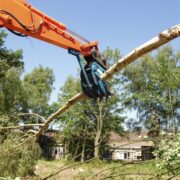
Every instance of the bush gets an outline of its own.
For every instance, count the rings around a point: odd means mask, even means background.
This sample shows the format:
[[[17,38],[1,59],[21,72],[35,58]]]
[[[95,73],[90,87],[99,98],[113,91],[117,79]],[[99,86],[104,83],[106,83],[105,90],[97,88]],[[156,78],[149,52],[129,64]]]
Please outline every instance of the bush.
[[[167,133],[163,133],[161,136],[162,139],[157,150],[156,149],[155,155],[156,155],[158,159],[157,168],[160,170],[164,169],[168,170],[168,173],[166,174],[173,175],[180,175],[180,134]]]
[[[0,153],[1,151],[0,158],[0,176],[3,177],[9,177],[13,178],[18,176],[20,177],[24,177],[28,175],[33,175],[34,169],[38,159],[40,155],[40,150],[39,146],[35,143],[34,139],[30,140],[24,144],[20,144],[24,141],[22,141],[22,136],[20,136],[20,133],[14,132],[13,134],[11,133],[4,141],[0,146]]]

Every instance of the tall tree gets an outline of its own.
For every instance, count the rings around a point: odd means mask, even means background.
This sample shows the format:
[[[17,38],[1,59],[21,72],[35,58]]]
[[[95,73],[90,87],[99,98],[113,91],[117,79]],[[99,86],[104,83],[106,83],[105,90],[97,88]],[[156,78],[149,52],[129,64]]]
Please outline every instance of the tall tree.
[[[25,76],[23,81],[23,85],[25,89],[28,103],[28,106],[29,110],[33,112],[41,115],[44,116],[46,111],[48,107],[48,101],[49,103],[51,93],[53,89],[53,83],[55,79],[53,73],[53,71],[49,68],[43,68],[42,66],[38,66],[40,67],[36,68],[30,73]]]
[[[25,104],[23,93],[23,88],[22,83],[20,79],[20,75],[22,74],[23,69],[22,52],[21,50],[13,51],[6,48],[4,44],[7,34],[3,31],[1,31],[0,34],[0,126],[3,126],[14,125],[18,123],[18,119],[16,115],[18,113],[24,110]],[[0,131],[1,136],[0,140],[1,144],[7,137],[9,132],[7,131]]]
[[[22,58],[23,58],[22,54],[22,50],[14,51],[8,49],[4,46],[4,42],[7,35],[3,32],[0,32],[0,128],[4,127],[17,125],[21,120],[17,115],[21,112],[27,112],[26,106],[27,107],[25,91],[23,85],[21,78],[21,75],[24,69],[23,64]],[[4,177],[13,178],[17,176],[24,176],[32,174],[38,157],[38,145],[33,142],[35,141],[27,141],[27,135],[25,137],[23,132],[19,131],[9,130],[4,130],[0,129],[0,152],[1,150],[0,159],[0,176]],[[26,144],[21,143],[25,141],[29,142]]]
[[[155,129],[166,128],[171,128],[175,129],[177,126],[179,114],[178,115],[178,110],[180,106],[179,101],[180,103],[180,70],[179,66],[180,58],[178,51],[177,53],[173,51],[172,47],[166,46],[157,51],[157,54],[153,55],[147,55],[141,58],[138,62],[134,63],[126,68],[124,72],[124,84],[125,96],[124,103],[128,108],[136,110],[139,116],[140,123],[142,121],[147,128]]]
[[[22,84],[20,78],[20,76],[23,70],[22,51],[20,50],[15,51],[9,50],[4,46],[4,41],[7,35],[5,32],[1,31],[0,34],[0,114],[9,113],[13,113],[16,111],[20,111],[23,107],[22,108],[23,98],[22,93],[21,93],[23,89]]]

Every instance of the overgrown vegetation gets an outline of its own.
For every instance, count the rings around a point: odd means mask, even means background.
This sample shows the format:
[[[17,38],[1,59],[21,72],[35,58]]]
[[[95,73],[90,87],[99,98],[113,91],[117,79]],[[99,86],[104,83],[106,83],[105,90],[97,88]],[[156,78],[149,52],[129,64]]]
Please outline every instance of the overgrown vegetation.
[[[26,134],[28,129],[22,128],[19,130],[15,130],[1,129],[5,127],[22,125],[30,123],[38,123],[43,121],[40,118],[32,116],[31,117],[31,113],[38,113],[44,115],[46,110],[48,106],[49,97],[52,90],[52,84],[54,80],[53,72],[48,68],[39,67],[35,69],[32,73],[27,75],[22,80],[21,76],[24,70],[24,66],[23,59],[22,50],[15,51],[9,50],[4,46],[4,41],[6,37],[6,33],[2,31],[0,34],[0,128],[0,152],[1,150],[0,159],[0,176],[7,177],[12,177],[21,176],[32,175],[40,153],[40,149],[34,139],[31,135]]]
[[[158,147],[155,152],[155,155],[158,157],[156,167],[161,171],[162,169],[166,169],[168,174],[171,175],[175,176],[180,174],[180,134],[178,133],[179,134],[168,133],[162,132],[160,137],[162,138]]]
[[[24,142],[26,138],[22,138],[22,134],[21,132],[15,133],[9,133],[9,135],[8,136],[0,146],[1,153],[0,156],[0,176],[3,177],[9,177],[13,178],[18,177],[24,177],[28,175],[34,175],[35,166],[40,156],[40,152],[41,152],[37,143],[35,143],[34,139],[31,139],[25,143],[22,142]]]

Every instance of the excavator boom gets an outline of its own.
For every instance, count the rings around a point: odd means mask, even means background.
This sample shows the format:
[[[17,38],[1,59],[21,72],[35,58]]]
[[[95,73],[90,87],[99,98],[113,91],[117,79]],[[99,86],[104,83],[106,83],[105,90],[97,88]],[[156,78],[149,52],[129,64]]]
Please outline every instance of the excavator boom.
[[[96,42],[89,42],[83,38],[69,30],[68,29],[65,25],[61,23],[46,15],[40,11],[33,7],[25,1],[21,0],[1,0],[0,3],[0,27],[5,27],[10,30],[14,32],[18,32],[24,35],[30,36],[63,48],[66,49],[72,49],[78,51],[82,55],[87,56],[91,54],[91,49],[95,47],[96,50],[97,48],[98,43]]]
[[[100,76],[106,69],[106,66],[102,62],[100,57],[99,59],[98,46],[98,42],[90,42],[82,37],[78,35],[70,30],[63,24],[46,15],[29,4],[24,0],[0,0],[0,27],[4,27],[13,33],[19,36],[30,36],[35,38],[52,44],[68,50],[68,52],[76,57],[80,66],[81,70],[81,83],[84,93],[88,96],[92,98],[102,98],[105,96],[106,98],[111,94],[109,90],[108,84],[107,82],[103,82]],[[81,55],[85,58],[86,64],[84,64],[84,60],[79,56]]]

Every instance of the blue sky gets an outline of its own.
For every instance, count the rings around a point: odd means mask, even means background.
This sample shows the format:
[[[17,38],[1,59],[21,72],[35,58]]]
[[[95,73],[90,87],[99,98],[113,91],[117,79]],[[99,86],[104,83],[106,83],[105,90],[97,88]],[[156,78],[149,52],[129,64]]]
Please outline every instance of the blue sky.
[[[108,45],[112,48],[119,48],[124,56],[133,49],[156,35],[163,30],[180,23],[180,0],[174,0],[169,1],[161,0],[135,0],[137,1],[129,0],[90,0],[92,1],[78,0],[28,0],[32,5],[60,22],[64,23],[70,29],[86,38],[90,41],[98,40],[100,45],[100,50],[103,51]],[[22,38],[9,34],[6,43],[7,47],[14,50],[23,48],[25,65],[25,73],[31,72],[33,68],[37,67],[39,65],[52,68],[54,72],[56,80],[54,85],[55,89],[51,98],[51,102],[56,100],[60,86],[62,86],[68,75],[77,76],[77,72],[78,64],[75,58],[68,54],[66,50],[60,48],[32,38]],[[171,43],[175,49],[180,50],[180,37]]]

